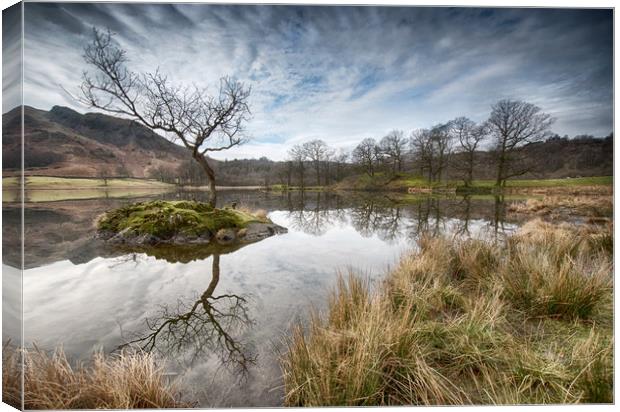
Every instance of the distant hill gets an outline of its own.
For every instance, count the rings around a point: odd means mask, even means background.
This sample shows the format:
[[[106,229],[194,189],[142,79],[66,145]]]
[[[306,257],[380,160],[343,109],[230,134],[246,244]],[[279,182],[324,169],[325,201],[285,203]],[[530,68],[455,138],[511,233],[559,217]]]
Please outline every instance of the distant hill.
[[[67,107],[55,106],[49,111],[40,110],[29,106],[24,106],[24,155],[27,174],[80,177],[115,176],[150,177],[157,168],[175,169],[189,157],[185,149],[172,143],[149,129],[132,121],[97,113],[81,114]],[[20,157],[21,111],[16,108],[4,115],[2,120],[3,170],[4,175],[20,169]]]
[[[529,144],[519,149],[531,165],[531,172],[524,174],[520,178],[543,178],[550,179],[572,177],[613,176],[613,136],[598,138],[591,136],[577,136],[573,138],[561,137],[556,135],[544,141]],[[493,152],[479,152],[477,156],[478,160],[474,174],[476,179],[496,179],[496,167]],[[452,169],[447,170],[447,176],[451,178],[458,178],[458,173]],[[455,154],[453,162],[463,161],[461,154]]]

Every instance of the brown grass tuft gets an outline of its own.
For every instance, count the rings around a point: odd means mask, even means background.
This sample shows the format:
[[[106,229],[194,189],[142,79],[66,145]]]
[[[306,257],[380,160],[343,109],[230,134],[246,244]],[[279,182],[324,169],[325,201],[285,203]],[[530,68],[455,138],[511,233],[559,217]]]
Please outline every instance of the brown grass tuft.
[[[605,236],[605,228],[584,229],[565,225],[560,226],[537,221],[527,225],[517,234],[501,244],[479,241],[424,237],[418,252],[405,256],[378,289],[372,290],[366,282],[352,274],[341,278],[330,299],[327,315],[313,314],[308,330],[297,327],[288,342],[288,351],[282,359],[286,395],[285,402],[287,406],[357,405],[536,404],[541,403],[612,402],[613,353],[612,330],[612,254],[594,236]]]
[[[71,365],[61,348],[49,354],[37,348],[30,350],[20,350],[6,346],[3,349],[3,400],[12,405],[19,408],[21,401],[21,380],[22,366],[19,358],[23,358],[24,386],[24,409],[123,409],[146,408],[174,408],[191,406],[179,400],[179,394],[173,385],[165,383],[163,371],[156,363],[152,355],[145,353],[122,353],[105,357],[101,352],[95,353],[88,364],[80,363]]]
[[[611,217],[613,210],[613,200],[611,196],[546,196],[541,199],[529,199],[512,203],[508,208],[508,212],[518,214],[547,216],[553,219],[569,215],[589,217],[592,218],[606,218]]]

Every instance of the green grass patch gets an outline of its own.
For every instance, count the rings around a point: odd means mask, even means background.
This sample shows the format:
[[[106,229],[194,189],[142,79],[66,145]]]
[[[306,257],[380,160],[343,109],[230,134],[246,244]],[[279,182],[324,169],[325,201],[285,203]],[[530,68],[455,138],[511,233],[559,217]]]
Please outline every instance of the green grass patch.
[[[126,230],[130,230],[139,235],[146,234],[152,235],[162,239],[168,239],[178,234],[189,236],[214,235],[221,229],[241,229],[254,222],[270,222],[266,217],[255,215],[245,211],[225,208],[221,209],[214,208],[205,203],[193,201],[167,201],[157,200],[148,202],[138,202],[106,213],[97,221],[97,228],[102,231],[108,231],[116,233]]]
[[[446,180],[439,182],[431,182],[426,178],[419,175],[404,173],[387,174],[379,171],[373,176],[363,174],[347,178],[336,185],[336,189],[347,190],[361,190],[378,191],[382,190],[395,191],[405,191],[410,188],[449,190],[456,189],[457,193],[468,194],[491,194],[497,191],[494,180],[475,180],[470,187],[465,187],[462,180]],[[553,179],[521,179],[507,180],[506,188],[536,188],[602,186],[613,186],[613,176],[599,176],[595,177]]]
[[[109,188],[155,188],[172,187],[172,185],[154,180],[147,179],[125,178],[111,178],[106,180],[99,178],[73,178],[45,176],[26,176],[25,181],[25,189],[40,190],[74,189]],[[3,187],[9,188],[13,186],[18,187],[18,177],[3,177]]]
[[[555,179],[511,179],[506,182],[506,187],[556,187],[579,186],[613,185],[613,176],[600,176],[596,177],[569,178]],[[491,187],[495,186],[495,180],[476,180],[471,183],[475,187]]]

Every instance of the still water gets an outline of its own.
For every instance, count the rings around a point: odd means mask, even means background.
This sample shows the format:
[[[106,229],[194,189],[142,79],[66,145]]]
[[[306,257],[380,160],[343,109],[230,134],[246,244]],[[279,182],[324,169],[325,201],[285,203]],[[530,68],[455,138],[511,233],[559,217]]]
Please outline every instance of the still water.
[[[277,406],[282,404],[283,392],[278,357],[283,349],[283,340],[291,326],[306,319],[311,308],[322,310],[339,273],[353,269],[377,284],[403,253],[415,248],[417,238],[425,232],[478,237],[499,236],[514,229],[517,224],[504,221],[504,204],[494,199],[448,198],[420,198],[398,199],[383,195],[344,195],[321,193],[268,193],[257,191],[225,191],[218,197],[221,204],[237,203],[255,209],[264,209],[275,223],[288,228],[288,232],[234,250],[208,251],[197,249],[179,249],[142,253],[113,249],[93,239],[93,220],[106,210],[144,198],[75,200],[29,203],[25,209],[24,333],[26,346],[33,343],[47,350],[62,344],[69,357],[86,358],[98,347],[109,353],[126,344],[136,345],[159,355],[172,379],[178,379],[187,398],[198,401],[199,406]],[[3,213],[6,228],[19,219],[19,209],[5,203]],[[3,264],[5,271],[18,264],[19,255],[5,247]],[[170,193],[159,197],[201,199],[197,193]],[[4,231],[5,245],[13,234]]]

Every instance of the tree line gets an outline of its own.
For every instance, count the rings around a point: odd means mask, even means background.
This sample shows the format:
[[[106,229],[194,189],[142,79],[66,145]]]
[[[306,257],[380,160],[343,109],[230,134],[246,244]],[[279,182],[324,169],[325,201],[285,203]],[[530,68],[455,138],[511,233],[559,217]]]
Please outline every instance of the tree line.
[[[297,184],[302,187],[308,186],[308,168],[312,169],[316,185],[329,184],[334,175],[329,168],[336,168],[336,181],[341,178],[345,169],[351,166],[373,178],[377,172],[393,174],[405,171],[414,172],[427,178],[429,182],[439,182],[446,178],[447,170],[451,169],[451,176],[457,175],[467,187],[473,182],[476,167],[481,159],[483,149],[487,148],[485,161],[490,153],[496,169],[495,178],[497,186],[503,186],[508,179],[526,174],[532,169],[532,165],[519,149],[528,144],[541,141],[550,136],[550,128],[554,119],[535,105],[524,101],[507,99],[499,101],[491,107],[491,114],[485,122],[477,123],[466,117],[459,117],[429,128],[414,130],[407,137],[403,130],[394,130],[379,140],[370,137],[362,140],[351,152],[330,148],[323,140],[317,139],[293,146],[289,151],[286,173],[287,184],[291,186],[292,176],[297,175]]]

